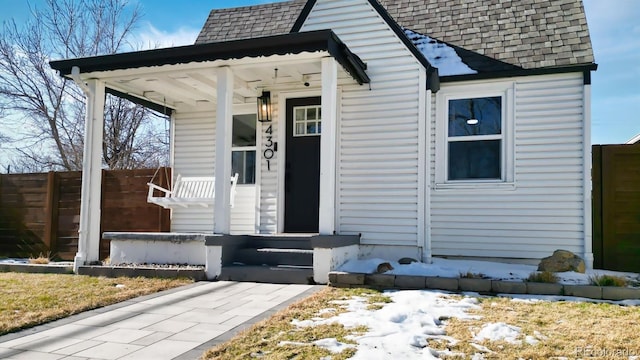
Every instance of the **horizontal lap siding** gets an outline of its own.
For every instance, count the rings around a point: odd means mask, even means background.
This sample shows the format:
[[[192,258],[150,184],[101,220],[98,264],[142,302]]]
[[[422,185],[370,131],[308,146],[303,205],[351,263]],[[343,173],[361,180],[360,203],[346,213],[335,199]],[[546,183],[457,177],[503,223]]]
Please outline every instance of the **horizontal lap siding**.
[[[214,111],[202,111],[198,112],[177,112],[175,116],[174,133],[174,155],[173,164],[174,178],[179,174],[183,176],[214,176],[215,154],[215,143],[216,127]],[[255,186],[238,185],[236,193],[235,204],[231,211],[231,233],[253,233],[255,228]],[[171,230],[177,232],[213,232],[214,213],[213,207],[205,208],[198,206],[192,206],[187,208],[176,208],[172,211]]]
[[[515,92],[515,190],[432,190],[431,207],[432,249],[434,255],[528,258],[536,259],[550,255],[555,249],[565,249],[582,254],[584,234],[582,173],[583,169],[582,141],[583,125],[583,85],[581,75],[563,75],[521,79],[516,81]]]
[[[263,145],[257,152],[257,158],[260,163],[260,218],[259,233],[276,233],[278,224],[277,220],[278,192],[278,158],[284,154],[282,151],[275,151],[269,165],[263,155],[266,146]],[[276,142],[279,135],[279,109],[285,105],[279,103],[278,93],[272,92],[272,116],[274,121],[267,123],[258,123],[258,131],[260,132],[261,144],[267,144],[268,136],[272,136],[272,141]],[[272,132],[271,134],[266,133],[268,126],[271,126]]]
[[[344,0],[340,1],[317,1],[302,29],[306,31],[331,28],[350,49],[367,63],[367,72],[371,80],[370,86],[347,85],[342,87],[340,103],[341,109],[338,131],[338,141],[337,226],[340,233],[349,234],[361,233],[364,244],[417,246],[419,222],[418,215],[418,173],[419,89],[420,64],[366,0]]]

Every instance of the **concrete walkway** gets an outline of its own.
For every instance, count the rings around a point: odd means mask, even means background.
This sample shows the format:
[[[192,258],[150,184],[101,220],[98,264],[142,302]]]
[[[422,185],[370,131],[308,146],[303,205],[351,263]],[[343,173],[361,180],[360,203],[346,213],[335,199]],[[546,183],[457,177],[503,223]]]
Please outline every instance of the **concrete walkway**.
[[[201,282],[134,299],[83,313],[16,333],[0,336],[0,359],[13,359],[45,360],[54,359],[151,359],[155,360],[168,359],[191,360],[199,358],[206,349],[228,340],[240,331],[282,309],[291,303],[318,291],[322,286],[221,282]]]

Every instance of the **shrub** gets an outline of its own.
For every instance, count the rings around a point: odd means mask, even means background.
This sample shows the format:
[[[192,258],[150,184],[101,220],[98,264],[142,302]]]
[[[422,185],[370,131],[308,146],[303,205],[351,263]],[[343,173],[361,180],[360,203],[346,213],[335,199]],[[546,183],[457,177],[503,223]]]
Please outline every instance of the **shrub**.
[[[37,256],[39,257],[31,257],[28,259],[28,263],[31,264],[49,264],[50,262],[50,257],[51,255],[49,251],[46,255],[45,255],[41,253]]]
[[[604,286],[625,287],[628,285],[628,281],[624,278],[618,276],[608,275],[596,275],[590,277],[590,284],[597,286]]]
[[[480,273],[475,273],[468,271],[465,273],[460,272],[459,277],[461,278],[478,279],[482,279],[486,277],[484,274]]]
[[[549,271],[544,271],[540,272],[535,272],[531,273],[527,279],[528,282],[549,283],[557,283],[559,279],[558,280],[558,276],[554,273]]]

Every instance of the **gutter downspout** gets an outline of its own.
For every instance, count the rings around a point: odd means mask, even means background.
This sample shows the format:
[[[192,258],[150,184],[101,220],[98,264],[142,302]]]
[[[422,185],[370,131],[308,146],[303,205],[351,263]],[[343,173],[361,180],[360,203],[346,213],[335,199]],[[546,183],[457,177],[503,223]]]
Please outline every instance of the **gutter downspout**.
[[[585,83],[583,91],[583,153],[583,214],[584,250],[583,257],[587,269],[593,269],[594,262],[594,258],[592,242],[593,241],[592,230],[592,157],[591,134],[591,85]]]

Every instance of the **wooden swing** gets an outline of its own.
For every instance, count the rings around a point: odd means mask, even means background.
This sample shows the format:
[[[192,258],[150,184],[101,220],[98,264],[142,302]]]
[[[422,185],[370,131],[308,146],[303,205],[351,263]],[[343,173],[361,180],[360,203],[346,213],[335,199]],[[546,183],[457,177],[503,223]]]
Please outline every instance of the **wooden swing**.
[[[148,184],[149,188],[147,199],[148,202],[161,206],[166,209],[171,209],[177,207],[187,208],[193,206],[200,206],[206,208],[214,205],[215,195],[215,177],[184,177],[178,174],[172,190],[166,189],[153,183],[159,169],[158,169]],[[230,204],[233,208],[238,176],[238,172],[230,178],[231,184]],[[160,196],[154,196],[154,189],[159,191],[163,194]],[[168,178],[166,183],[169,184]]]

